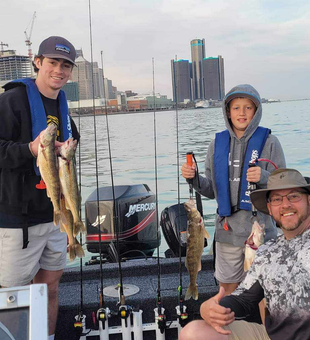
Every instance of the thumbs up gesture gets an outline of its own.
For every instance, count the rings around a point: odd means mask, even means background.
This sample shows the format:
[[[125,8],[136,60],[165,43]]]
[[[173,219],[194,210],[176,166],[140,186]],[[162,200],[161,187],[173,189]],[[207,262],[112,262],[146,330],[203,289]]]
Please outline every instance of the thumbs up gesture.
[[[220,300],[225,296],[225,288],[221,287],[218,294],[203,303],[200,308],[200,313],[203,319],[219,333],[225,335],[231,334],[231,332],[221,327],[227,325],[228,325],[235,320],[234,313],[230,308],[226,308],[219,305]]]

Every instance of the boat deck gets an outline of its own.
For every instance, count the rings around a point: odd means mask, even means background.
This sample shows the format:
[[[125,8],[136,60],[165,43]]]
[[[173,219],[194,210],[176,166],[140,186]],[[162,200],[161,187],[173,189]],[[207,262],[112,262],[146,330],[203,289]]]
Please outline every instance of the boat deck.
[[[126,297],[126,304],[132,306],[135,310],[142,309],[143,324],[154,322],[154,308],[156,308],[156,304],[158,281],[157,275],[158,271],[157,266],[157,259],[149,259],[145,260],[132,260],[121,263],[124,291],[126,296],[126,285],[134,285],[139,288],[139,292],[134,295]],[[80,306],[80,298],[81,294],[80,283],[80,268],[67,268],[60,283],[59,302],[60,307],[56,332],[56,340],[70,340],[76,339],[73,325],[74,323],[74,316],[78,313]],[[160,283],[161,289],[162,306],[165,310],[167,317],[167,321],[177,320],[176,307],[178,303],[179,269],[179,258],[168,258],[166,259],[160,259],[161,275],[161,279]],[[199,297],[198,301],[191,300],[183,302],[187,307],[187,311],[189,315],[189,320],[199,316],[199,309],[202,302],[217,293],[218,289],[213,276],[212,256],[206,255],[202,257],[202,270],[198,275],[197,283],[198,285]],[[96,314],[98,307],[98,293],[100,285],[100,276],[99,265],[93,265],[89,266],[83,266],[83,298],[84,314],[86,314],[86,324],[87,328],[93,328],[91,317],[93,310]],[[103,287],[112,286],[116,287],[119,282],[118,268],[118,264],[114,263],[105,263],[103,266]],[[117,303],[119,298],[107,297],[105,295],[104,300],[105,305],[113,312],[117,313],[118,309]],[[182,271],[183,295],[185,296],[186,290],[189,284],[189,276],[184,264],[184,258],[182,258]],[[166,339],[172,340],[177,339],[177,329],[166,330]],[[143,338],[148,340],[155,339],[155,331],[143,332]],[[121,324],[118,316],[112,316],[108,324],[117,325]],[[120,335],[110,335],[110,339],[121,339]],[[97,339],[94,337],[89,337],[86,339]]]

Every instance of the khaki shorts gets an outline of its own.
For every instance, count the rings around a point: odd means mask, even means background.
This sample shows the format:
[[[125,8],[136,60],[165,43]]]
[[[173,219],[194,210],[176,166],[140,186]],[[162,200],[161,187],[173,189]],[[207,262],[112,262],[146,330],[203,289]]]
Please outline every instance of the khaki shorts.
[[[241,282],[244,278],[246,274],[244,271],[244,247],[237,247],[231,244],[223,243],[216,242],[215,270],[215,278],[222,283],[237,283]]]
[[[0,285],[8,287],[23,285],[28,284],[35,276],[40,269],[55,271],[65,268],[66,264],[66,256],[67,238],[66,233],[61,233],[58,226],[54,226],[53,222],[33,226],[28,228],[28,235],[29,243],[27,249],[22,249],[23,241],[23,233],[21,228],[0,228]]]
[[[256,323],[251,323],[243,321],[235,321],[228,326],[222,327],[233,332],[229,335],[228,339],[231,340],[270,340],[269,336],[268,335],[264,326]]]

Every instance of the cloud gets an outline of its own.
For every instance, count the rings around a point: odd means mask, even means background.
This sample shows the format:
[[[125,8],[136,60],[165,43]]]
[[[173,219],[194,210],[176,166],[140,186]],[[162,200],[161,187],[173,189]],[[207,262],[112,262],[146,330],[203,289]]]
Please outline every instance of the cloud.
[[[309,96],[307,88],[305,84],[310,75],[309,67],[310,51],[308,33],[310,29],[310,3],[300,0],[292,1],[244,0],[227,1],[213,0],[134,0],[130,1],[120,0],[91,0],[93,49],[93,59],[101,65],[100,51],[103,51],[105,75],[121,90],[131,89],[137,92],[149,92],[152,87],[152,72],[151,59],[155,57],[155,69],[156,91],[172,96],[170,60],[176,57],[190,60],[190,41],[195,38],[205,38],[207,56],[224,56],[226,86],[227,90],[236,84],[246,81],[257,85],[262,91],[265,97],[295,98]],[[37,14],[32,36],[33,50],[37,51],[40,42],[49,35],[62,35],[69,39],[77,48],[83,48],[86,59],[91,60],[88,4],[87,0],[66,1],[28,0],[25,9],[21,0],[11,0],[0,13],[1,26],[10,28],[2,31],[1,40],[20,53],[27,54],[24,32],[35,10]],[[285,79],[290,82],[290,88],[285,83]]]

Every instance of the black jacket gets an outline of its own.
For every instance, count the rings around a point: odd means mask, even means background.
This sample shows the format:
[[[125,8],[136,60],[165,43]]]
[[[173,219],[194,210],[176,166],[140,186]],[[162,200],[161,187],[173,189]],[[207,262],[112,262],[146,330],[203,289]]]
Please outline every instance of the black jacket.
[[[35,187],[40,181],[41,177],[35,175],[33,163],[36,161],[30,152],[28,144],[32,139],[32,128],[30,108],[25,86],[21,85],[7,91],[0,96],[0,204],[0,217],[1,215],[0,227],[22,227],[53,221],[53,209],[52,204],[46,193],[46,190],[40,190]],[[76,126],[71,118],[73,139],[80,139]]]

